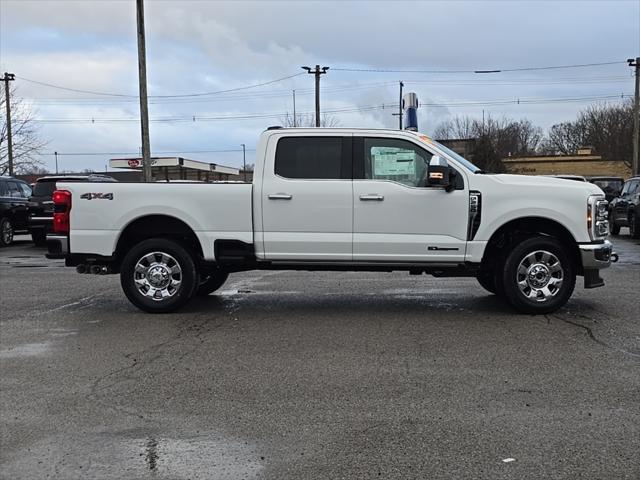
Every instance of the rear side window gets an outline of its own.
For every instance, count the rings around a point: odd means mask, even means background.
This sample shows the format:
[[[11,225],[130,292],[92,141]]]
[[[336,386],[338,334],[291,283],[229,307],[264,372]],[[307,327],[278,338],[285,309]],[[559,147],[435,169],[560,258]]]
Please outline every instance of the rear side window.
[[[31,187],[28,185],[24,183],[19,183],[19,185],[22,191],[23,195],[23,197],[28,198],[31,196],[32,192]]]
[[[51,197],[55,190],[56,182],[54,181],[44,181],[40,182],[37,182],[34,187],[33,194],[34,196],[45,197]]]
[[[275,173],[281,177],[297,179],[352,179],[351,156],[351,137],[285,137],[278,141],[275,158]]]
[[[7,196],[15,198],[22,198],[22,195],[23,196],[18,183],[17,182],[9,181],[8,183],[7,181],[8,190],[8,194]]]

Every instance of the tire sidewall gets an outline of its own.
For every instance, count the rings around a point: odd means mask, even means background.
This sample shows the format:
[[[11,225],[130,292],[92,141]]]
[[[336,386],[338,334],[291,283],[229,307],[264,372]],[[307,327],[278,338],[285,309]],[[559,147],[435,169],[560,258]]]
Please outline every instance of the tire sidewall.
[[[149,313],[165,313],[174,311],[182,306],[191,298],[197,284],[197,274],[193,258],[185,248],[171,240],[160,238],[146,240],[136,245],[127,253],[122,262],[120,274],[121,286],[128,299],[138,308]],[[182,273],[182,280],[179,290],[170,298],[160,301],[156,301],[146,297],[138,291],[134,281],[134,270],[139,259],[145,255],[154,251],[164,252],[172,256],[180,266]]]
[[[502,278],[502,286],[506,298],[515,309],[523,313],[536,314],[544,314],[552,312],[563,306],[567,302],[574,290],[576,271],[566,250],[562,243],[552,237],[537,236],[524,241],[514,246],[506,258]],[[535,302],[525,297],[520,290],[516,281],[516,272],[521,261],[528,255],[537,250],[545,250],[555,255],[560,262],[563,272],[563,284],[558,294],[545,302]]]
[[[0,221],[0,246],[10,246],[13,241],[13,239],[15,232],[14,232],[12,223],[10,219],[6,217],[3,217]],[[8,242],[5,242],[4,235],[4,230],[5,226],[8,222],[8,224],[11,230],[11,237]]]

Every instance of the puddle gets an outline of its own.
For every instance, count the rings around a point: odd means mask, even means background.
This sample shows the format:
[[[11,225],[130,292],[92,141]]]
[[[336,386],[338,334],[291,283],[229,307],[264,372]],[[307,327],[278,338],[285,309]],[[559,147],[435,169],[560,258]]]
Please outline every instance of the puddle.
[[[15,358],[33,356],[43,355],[49,351],[51,347],[51,343],[28,343],[0,350],[0,358]]]
[[[131,438],[106,433],[59,437],[49,437],[29,446],[29,452],[17,451],[4,455],[6,460],[3,466],[3,474],[8,478],[44,478],[53,473],[55,478],[63,478],[69,480],[92,478],[106,479],[143,478],[180,480],[185,479],[250,479],[258,476],[264,465],[263,457],[247,444],[214,436],[201,435],[194,437],[172,438],[151,436],[144,438]]]

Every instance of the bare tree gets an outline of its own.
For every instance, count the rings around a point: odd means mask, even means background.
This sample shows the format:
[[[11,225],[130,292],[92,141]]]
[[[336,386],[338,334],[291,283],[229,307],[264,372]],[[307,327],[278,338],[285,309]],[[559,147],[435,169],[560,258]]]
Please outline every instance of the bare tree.
[[[37,156],[47,143],[41,139],[37,126],[34,121],[34,114],[30,107],[20,98],[15,95],[16,91],[13,87],[10,93],[11,105],[13,160],[14,173],[28,173],[42,166],[43,162]],[[8,171],[8,142],[5,103],[5,95],[0,95],[0,112],[2,116],[0,127],[0,175],[5,175]]]
[[[281,122],[284,127],[315,127],[315,118],[313,114],[296,114],[294,123],[294,115],[287,113],[281,118]],[[323,114],[322,113],[319,126],[328,128],[333,127],[337,127],[340,123],[338,119],[334,116]]]
[[[504,117],[495,119],[489,115],[486,119],[476,119],[466,116],[457,116],[441,124],[436,128],[434,136],[438,139],[475,139],[475,146],[473,156],[473,161],[484,170],[492,172],[501,172],[505,170],[501,159],[513,155],[526,155],[535,152],[543,136],[542,131],[539,127],[534,126],[530,120],[524,119],[516,121]]]
[[[604,104],[592,105],[582,110],[575,121],[559,123],[550,128],[546,138],[542,144],[542,151],[551,154],[576,154],[580,147],[589,146],[594,148],[597,153],[607,160],[618,160],[623,161],[630,166],[632,153],[633,105],[631,101],[620,105]]]

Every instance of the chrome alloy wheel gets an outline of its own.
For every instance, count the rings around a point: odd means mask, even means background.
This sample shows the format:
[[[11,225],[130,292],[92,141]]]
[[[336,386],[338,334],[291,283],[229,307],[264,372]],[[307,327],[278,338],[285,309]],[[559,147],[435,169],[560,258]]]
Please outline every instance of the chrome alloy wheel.
[[[517,269],[516,280],[520,292],[528,299],[539,302],[544,302],[557,295],[563,283],[563,271],[562,266],[556,255],[544,250],[539,250],[528,254],[521,261]]]
[[[182,270],[176,259],[164,252],[152,252],[143,256],[137,261],[134,272],[134,282],[139,292],[144,296],[152,299],[156,301],[160,301],[173,296],[177,293],[182,282]]]

